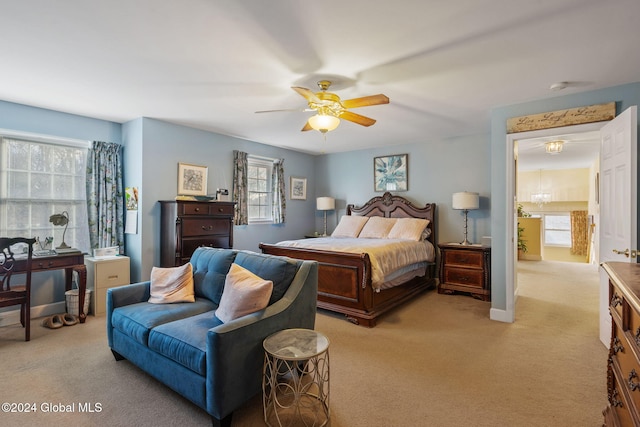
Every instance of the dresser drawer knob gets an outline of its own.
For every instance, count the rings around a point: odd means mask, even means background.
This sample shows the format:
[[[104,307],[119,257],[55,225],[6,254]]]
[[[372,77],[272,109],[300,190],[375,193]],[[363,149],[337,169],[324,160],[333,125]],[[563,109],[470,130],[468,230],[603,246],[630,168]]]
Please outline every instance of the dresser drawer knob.
[[[619,338],[618,337],[614,337],[612,348],[613,353],[616,354],[621,351],[624,351],[624,348]],[[640,332],[640,327],[639,330]]]
[[[222,213],[223,211],[224,213],[224,209],[223,208],[219,208],[218,211]]]
[[[201,230],[212,230],[213,227],[211,225],[207,226],[202,225],[204,226],[200,227],[203,229]]]
[[[610,304],[614,308],[619,305],[622,305],[622,298],[616,294],[615,293],[612,297]]]
[[[195,212],[200,212],[200,208],[198,207],[196,207],[195,210]]]
[[[633,380],[638,378],[638,376],[634,368],[629,374],[628,379],[628,386],[631,392],[638,390],[639,388],[640,390],[640,382],[636,381],[635,383]]]

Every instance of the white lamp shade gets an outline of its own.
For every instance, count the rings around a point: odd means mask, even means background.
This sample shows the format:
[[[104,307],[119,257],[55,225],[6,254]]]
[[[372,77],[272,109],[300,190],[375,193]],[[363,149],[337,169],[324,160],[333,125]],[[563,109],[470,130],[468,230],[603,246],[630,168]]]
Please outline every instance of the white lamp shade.
[[[479,208],[479,194],[474,192],[459,192],[453,194],[452,203],[452,208],[459,210],[474,210]]]
[[[321,114],[316,114],[308,119],[309,125],[314,129],[319,131],[323,133],[334,130],[338,127],[340,123],[340,119],[334,116]]]
[[[335,208],[335,199],[331,197],[318,197],[316,200],[317,210],[325,211],[326,210],[334,210]]]

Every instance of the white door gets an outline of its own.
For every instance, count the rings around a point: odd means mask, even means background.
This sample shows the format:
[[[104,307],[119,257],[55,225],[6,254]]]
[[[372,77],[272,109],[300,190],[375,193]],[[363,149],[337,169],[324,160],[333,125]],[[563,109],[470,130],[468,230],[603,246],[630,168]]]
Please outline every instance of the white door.
[[[601,129],[600,178],[600,217],[599,244],[600,262],[614,261],[625,262],[636,262],[635,257],[630,256],[630,252],[636,250],[637,209],[637,147],[637,107],[633,105]],[[608,278],[605,272],[600,268],[600,339],[608,348],[611,335],[611,319],[609,313]],[[625,249],[628,255],[624,255]]]

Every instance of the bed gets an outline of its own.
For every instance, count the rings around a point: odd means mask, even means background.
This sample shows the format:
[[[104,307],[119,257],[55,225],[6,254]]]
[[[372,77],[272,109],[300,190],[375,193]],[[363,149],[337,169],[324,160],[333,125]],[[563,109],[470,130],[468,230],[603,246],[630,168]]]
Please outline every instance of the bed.
[[[435,204],[427,204],[423,207],[419,207],[403,197],[386,192],[381,196],[373,198],[360,207],[347,205],[346,216],[396,218],[415,218],[429,221],[420,240],[427,248],[431,248],[430,258],[420,261],[416,267],[405,267],[401,276],[398,272],[390,275],[394,279],[387,283],[385,274],[381,284],[374,281],[376,263],[372,266],[373,252],[364,251],[357,253],[326,249],[326,238],[315,238],[259,245],[263,253],[287,256],[299,259],[315,260],[319,262],[318,307],[345,315],[348,320],[356,324],[369,327],[375,326],[378,318],[390,310],[412,299],[417,295],[428,289],[435,287],[435,251],[436,245]],[[379,239],[357,239],[362,241]],[[342,225],[343,216],[338,227]]]

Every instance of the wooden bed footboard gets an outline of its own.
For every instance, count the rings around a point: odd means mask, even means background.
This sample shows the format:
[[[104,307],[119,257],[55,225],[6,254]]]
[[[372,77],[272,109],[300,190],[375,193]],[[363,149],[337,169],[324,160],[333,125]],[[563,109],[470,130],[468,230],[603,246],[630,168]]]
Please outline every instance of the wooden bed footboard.
[[[318,276],[318,307],[343,314],[353,323],[369,327],[375,326],[377,318],[384,313],[414,297],[425,290],[435,286],[435,275],[434,266],[429,266],[427,274],[423,277],[417,277],[401,285],[378,292],[374,291],[371,282],[371,264],[368,254],[356,254],[279,246],[261,243],[259,246],[263,253],[290,257],[295,259],[314,260],[319,262]]]

